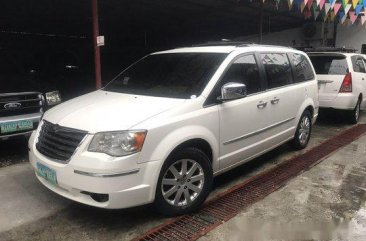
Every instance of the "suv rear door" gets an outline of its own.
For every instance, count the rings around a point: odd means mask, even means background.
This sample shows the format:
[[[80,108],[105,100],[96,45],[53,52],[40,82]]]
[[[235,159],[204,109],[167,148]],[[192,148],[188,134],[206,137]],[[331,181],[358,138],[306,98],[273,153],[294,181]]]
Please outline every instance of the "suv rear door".
[[[317,75],[319,92],[319,101],[331,101],[335,99],[338,94],[345,76],[349,71],[349,66],[347,61],[347,57],[343,54],[333,53],[309,53],[309,56],[315,69]]]

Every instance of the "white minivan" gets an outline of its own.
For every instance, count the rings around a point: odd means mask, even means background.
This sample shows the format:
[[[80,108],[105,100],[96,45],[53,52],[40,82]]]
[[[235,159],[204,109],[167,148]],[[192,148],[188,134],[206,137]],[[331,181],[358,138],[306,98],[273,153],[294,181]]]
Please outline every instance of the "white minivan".
[[[360,109],[366,109],[366,60],[365,56],[357,53],[338,52],[312,52],[308,53],[316,72],[319,85],[319,96],[320,108],[328,108],[348,111],[349,121],[353,124],[357,123],[360,115]]]
[[[318,90],[315,72],[306,54],[290,48],[282,47],[226,43],[219,42],[193,47],[175,49],[151,54],[143,58],[122,72],[104,88],[66,102],[46,112],[41,123],[29,140],[29,158],[40,182],[56,193],[78,202],[102,208],[117,209],[153,203],[157,210],[167,215],[177,215],[189,212],[199,207],[209,194],[213,177],[244,163],[288,141],[297,149],[305,148],[309,140],[312,126],[318,116]]]

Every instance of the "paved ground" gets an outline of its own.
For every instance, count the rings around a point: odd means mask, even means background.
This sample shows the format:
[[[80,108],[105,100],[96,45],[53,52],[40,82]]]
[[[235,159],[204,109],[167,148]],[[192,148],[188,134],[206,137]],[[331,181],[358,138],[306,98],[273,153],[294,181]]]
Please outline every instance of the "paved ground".
[[[343,148],[320,164],[291,181],[287,186],[272,194],[248,208],[239,215],[202,238],[202,240],[266,240],[323,239],[338,237],[342,240],[366,240],[363,236],[366,232],[366,209],[365,205],[366,193],[366,136]],[[0,160],[1,166],[7,166],[0,169],[0,240],[129,240],[139,234],[163,222],[165,219],[154,213],[148,206],[128,210],[110,211],[92,208],[69,201],[52,193],[38,183],[28,163],[22,163],[26,158],[26,152],[25,141],[18,140],[10,142],[5,145],[1,144],[0,150],[1,156]],[[235,184],[240,182],[289,158],[299,153],[291,151],[287,145],[283,145],[275,150],[249,163],[219,177],[215,181],[215,188],[211,197]],[[322,118],[314,128],[309,148],[336,134],[349,126],[337,114],[329,113]],[[362,122],[366,122],[366,113],[362,114]]]

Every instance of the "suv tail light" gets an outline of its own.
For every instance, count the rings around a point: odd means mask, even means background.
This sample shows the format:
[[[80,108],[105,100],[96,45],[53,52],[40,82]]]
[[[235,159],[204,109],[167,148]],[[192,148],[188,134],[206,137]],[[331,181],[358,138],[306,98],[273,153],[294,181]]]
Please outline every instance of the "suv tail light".
[[[340,93],[348,93],[352,92],[352,77],[351,73],[347,73],[345,76],[340,89],[339,92]]]

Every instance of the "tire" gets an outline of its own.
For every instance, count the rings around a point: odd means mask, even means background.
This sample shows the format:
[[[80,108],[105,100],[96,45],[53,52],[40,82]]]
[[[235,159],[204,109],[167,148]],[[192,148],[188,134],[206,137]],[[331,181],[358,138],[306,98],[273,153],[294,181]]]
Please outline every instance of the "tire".
[[[178,151],[171,156],[164,164],[160,173],[156,190],[156,195],[154,205],[156,210],[160,213],[166,216],[175,216],[189,213],[197,209],[205,200],[210,192],[213,180],[213,172],[209,158],[199,149],[189,147]],[[185,162],[186,168],[182,168]],[[191,180],[192,176],[196,181]]]
[[[311,135],[312,125],[312,118],[311,113],[307,110],[305,110],[300,118],[295,134],[295,135],[291,142],[292,147],[296,150],[300,150],[305,148],[307,145],[309,141]]]
[[[360,103],[361,103],[360,99],[359,99],[354,110],[350,111],[349,116],[349,123],[352,124],[357,124],[358,122],[358,121],[360,114]]]

